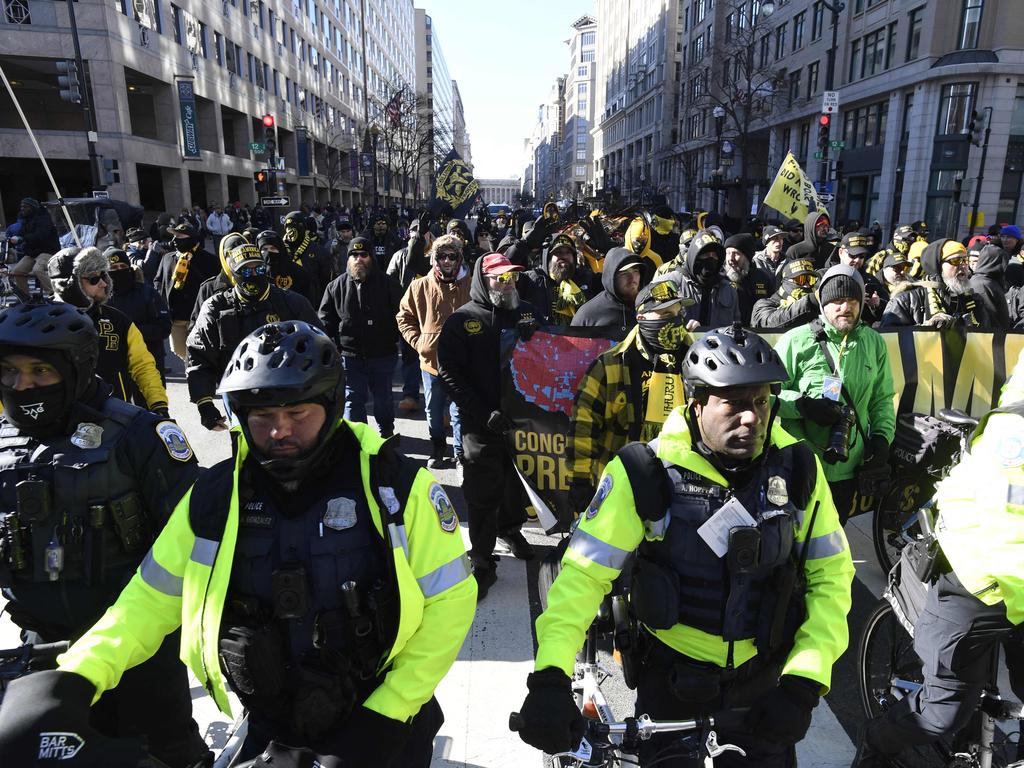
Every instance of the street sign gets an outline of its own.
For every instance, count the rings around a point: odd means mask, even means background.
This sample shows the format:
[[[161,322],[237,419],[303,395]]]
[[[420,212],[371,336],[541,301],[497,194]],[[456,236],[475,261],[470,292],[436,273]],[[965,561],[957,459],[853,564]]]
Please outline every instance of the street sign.
[[[823,160],[825,156],[823,151],[816,151],[814,156],[816,160]]]
[[[819,196],[823,194],[831,194],[833,191],[833,186],[832,182],[828,181],[818,181],[814,183],[816,191],[819,193]]]
[[[286,196],[276,196],[274,197],[260,197],[260,203],[262,207],[286,207],[290,205],[290,199]]]
[[[822,114],[832,114],[838,111],[839,105],[839,91],[823,91],[822,110]]]
[[[722,141],[721,149],[723,155],[731,155],[734,151],[734,146],[732,142],[726,139]]]
[[[733,157],[729,156],[723,156],[721,160],[721,165],[724,167],[733,166],[735,161]]]
[[[834,201],[835,197],[833,194],[825,193],[817,195],[820,202],[827,203]]]
[[[249,144],[250,151],[261,154],[266,152],[266,144],[258,142],[253,142]]]
[[[92,190],[92,197],[95,199],[109,199],[110,197],[109,191],[105,190]]]
[[[833,140],[829,142],[832,149],[836,149],[840,150],[845,149],[846,142],[843,140]]]

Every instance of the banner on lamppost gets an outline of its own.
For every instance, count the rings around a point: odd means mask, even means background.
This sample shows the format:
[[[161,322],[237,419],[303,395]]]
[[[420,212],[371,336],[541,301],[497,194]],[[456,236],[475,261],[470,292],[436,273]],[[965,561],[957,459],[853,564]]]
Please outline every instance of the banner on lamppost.
[[[133,0],[133,8],[136,19],[139,25],[147,29],[155,29],[155,4],[154,0]]]
[[[193,83],[192,79],[177,79],[176,84],[179,102],[182,131],[182,155],[185,160],[196,160],[201,159],[201,155],[198,134],[197,110]]]
[[[803,219],[812,211],[826,212],[812,183],[792,153],[788,152],[770,188],[765,196],[764,203],[782,213],[785,217]]]
[[[310,146],[308,130],[305,126],[297,126],[295,130],[297,153],[297,176],[304,177],[310,175]]]

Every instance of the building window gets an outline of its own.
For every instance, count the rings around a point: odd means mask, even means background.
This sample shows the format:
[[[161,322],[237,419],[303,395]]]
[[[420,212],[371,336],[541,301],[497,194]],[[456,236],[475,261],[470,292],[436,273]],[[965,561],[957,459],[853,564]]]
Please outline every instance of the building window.
[[[588,32],[584,32],[581,36],[581,46],[589,46],[595,44],[595,32],[590,31]]]
[[[816,0],[812,9],[812,22],[811,41],[817,41],[822,36],[824,25],[824,5],[822,0]]]
[[[577,69],[577,77],[587,77],[587,66],[579,66]]]
[[[944,85],[942,90],[937,131],[937,135],[952,135],[966,133],[970,119],[970,115],[974,105],[977,83],[970,82],[966,83],[955,83]]]
[[[808,100],[810,100],[813,94],[818,91],[819,70],[820,62],[816,61],[808,65],[808,72],[807,95]]]
[[[886,43],[886,29],[883,27],[864,36],[863,41],[863,51],[862,70],[859,76],[864,77],[871,76],[884,70]]]
[[[578,84],[577,92],[578,90],[578,95],[586,95],[588,88],[587,89],[588,84],[586,82],[582,82]]]
[[[587,99],[580,99],[577,103],[577,110],[580,114],[587,110]]]
[[[958,49],[970,49],[978,47],[981,18],[983,12],[984,0],[963,0],[963,4],[960,22],[960,29]]]
[[[851,149],[881,145],[884,141],[887,124],[888,102],[884,101],[849,110],[844,113],[843,132],[843,139],[846,143],[846,149]]]
[[[216,60],[218,65],[224,66],[223,39],[222,35],[218,32],[214,31],[214,43]]]
[[[726,16],[725,23],[725,42],[731,42],[733,35],[733,31],[735,24],[735,13],[731,13]]]
[[[586,161],[586,149],[578,149],[576,152],[576,159]]]
[[[805,123],[800,126],[800,132],[797,156],[801,161],[806,159],[809,147],[809,141],[811,125],[810,123]]]
[[[787,24],[785,22],[775,29],[775,41],[774,58],[777,61],[784,57],[786,52],[786,42]]]
[[[581,62],[593,62],[595,58],[595,52],[592,50],[588,51],[584,51],[581,56]]]
[[[182,42],[182,35],[181,28],[182,22],[181,13],[181,9],[171,3],[172,15],[173,36],[175,43],[180,45]]]
[[[792,47],[794,51],[797,50],[803,46],[803,40],[805,23],[806,11],[797,14],[793,20],[794,25],[793,30],[793,36]]]
[[[575,176],[585,176],[587,167],[586,165],[575,165]],[[581,158],[584,159],[586,158]]]
[[[766,34],[761,38],[759,52],[759,66],[763,68],[767,67],[769,62],[770,40],[770,34]]]
[[[794,101],[798,100],[800,94],[802,69],[798,69],[790,73],[789,78],[789,87],[788,98],[789,106],[793,105]]]
[[[923,16],[924,6],[909,11],[908,18],[909,29],[907,42],[906,59],[907,62],[914,60],[918,57],[923,23]]]

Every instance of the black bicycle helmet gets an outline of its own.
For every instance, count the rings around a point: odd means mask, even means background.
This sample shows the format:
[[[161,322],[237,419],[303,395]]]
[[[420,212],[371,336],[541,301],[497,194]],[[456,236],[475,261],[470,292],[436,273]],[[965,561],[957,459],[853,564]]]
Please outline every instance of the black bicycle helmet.
[[[16,304],[0,311],[0,355],[15,353],[32,354],[33,350],[47,350],[60,352],[67,358],[72,374],[68,389],[69,403],[81,397],[93,380],[98,360],[98,334],[92,321],[85,312],[69,304],[42,299]]]
[[[781,387],[781,383],[788,379],[788,374],[777,353],[763,338],[737,324],[710,331],[692,345],[685,357],[682,372],[686,396],[704,402],[709,389],[767,384],[772,385],[772,391],[777,394]]]

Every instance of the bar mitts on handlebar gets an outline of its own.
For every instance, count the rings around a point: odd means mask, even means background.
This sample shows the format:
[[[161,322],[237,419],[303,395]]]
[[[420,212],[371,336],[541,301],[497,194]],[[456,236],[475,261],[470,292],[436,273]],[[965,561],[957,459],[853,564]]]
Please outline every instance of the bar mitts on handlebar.
[[[585,732],[586,723],[576,704],[571,688],[571,681],[561,669],[552,667],[530,674],[527,679],[528,694],[520,710],[523,724],[518,733],[524,742],[547,753],[552,754],[570,751],[578,746]]]
[[[345,756],[344,764],[353,768],[367,767],[382,768],[400,768],[395,761],[401,754],[412,732],[412,725],[385,716],[363,706],[357,706],[342,727],[339,742],[342,746],[338,752]]]
[[[50,760],[68,768],[83,768],[87,766],[136,767],[147,755],[140,739],[111,739],[101,735],[89,725],[89,709],[96,689],[86,678],[74,673],[55,670],[35,672],[11,682],[6,690],[0,713],[0,766],[26,766]]]
[[[821,686],[818,682],[795,675],[783,675],[777,686],[767,691],[754,701],[746,717],[746,723],[751,733],[773,743],[788,745],[796,744],[804,738],[811,723],[812,711],[819,702]]]

